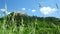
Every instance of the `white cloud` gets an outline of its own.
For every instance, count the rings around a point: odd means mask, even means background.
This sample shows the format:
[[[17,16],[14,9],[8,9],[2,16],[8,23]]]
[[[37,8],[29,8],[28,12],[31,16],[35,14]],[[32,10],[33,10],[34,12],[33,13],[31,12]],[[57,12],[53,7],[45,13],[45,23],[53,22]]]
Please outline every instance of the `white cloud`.
[[[12,12],[7,12],[7,10],[5,9],[0,9],[0,11],[5,12],[6,10],[6,14],[10,14]]]
[[[12,13],[10,12],[6,13],[8,14]]]
[[[43,13],[45,15],[52,13],[58,10],[55,8],[47,7],[43,7],[41,8],[40,9],[41,13]]]
[[[22,8],[22,10],[26,10],[26,8]]]
[[[0,9],[0,11],[5,12],[7,10],[5,9]]]
[[[12,12],[6,12],[7,15],[11,13]]]
[[[32,12],[36,12],[36,10],[32,10]]]

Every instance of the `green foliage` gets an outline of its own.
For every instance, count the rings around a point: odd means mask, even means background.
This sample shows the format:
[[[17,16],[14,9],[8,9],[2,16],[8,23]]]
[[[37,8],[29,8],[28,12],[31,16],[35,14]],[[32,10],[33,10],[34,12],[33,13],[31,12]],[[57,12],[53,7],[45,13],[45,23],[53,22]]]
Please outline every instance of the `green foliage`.
[[[34,16],[29,16],[25,14],[22,14],[18,13],[15,15],[14,16],[14,12],[6,16],[5,20],[4,17],[0,18],[0,34],[60,34],[60,18],[50,17],[44,17],[46,18]],[[4,24],[4,19],[6,22]]]

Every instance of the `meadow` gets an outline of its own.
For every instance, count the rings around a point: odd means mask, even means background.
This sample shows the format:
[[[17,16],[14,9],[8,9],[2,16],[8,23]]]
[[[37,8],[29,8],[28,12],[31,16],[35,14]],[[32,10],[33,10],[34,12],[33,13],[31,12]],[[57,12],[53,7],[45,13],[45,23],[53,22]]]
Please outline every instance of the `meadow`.
[[[0,19],[0,34],[60,34],[60,18],[52,17],[44,17],[46,18],[42,17],[33,16],[29,16],[26,14],[24,14],[16,13],[13,12],[8,15],[6,16],[4,13],[5,16],[1,18]]]

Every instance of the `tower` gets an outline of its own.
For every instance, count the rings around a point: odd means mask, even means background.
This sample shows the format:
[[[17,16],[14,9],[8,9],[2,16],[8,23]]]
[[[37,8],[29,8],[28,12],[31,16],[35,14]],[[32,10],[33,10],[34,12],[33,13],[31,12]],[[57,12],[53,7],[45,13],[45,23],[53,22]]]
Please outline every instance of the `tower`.
[[[4,6],[5,12],[7,12],[7,5],[5,1],[5,8]]]

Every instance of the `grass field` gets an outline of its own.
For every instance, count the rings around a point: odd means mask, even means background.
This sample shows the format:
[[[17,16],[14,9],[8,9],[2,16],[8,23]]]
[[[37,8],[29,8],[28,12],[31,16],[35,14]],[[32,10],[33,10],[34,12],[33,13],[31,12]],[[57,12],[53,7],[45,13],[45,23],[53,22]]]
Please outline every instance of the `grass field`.
[[[10,26],[5,23],[5,24],[2,22],[0,22],[0,34],[60,34],[60,26],[55,26],[52,24],[48,25],[50,24],[46,23],[41,22],[43,23],[33,24],[35,22],[32,22],[29,26],[29,23],[26,27],[24,24],[19,26],[18,26],[14,23],[13,22],[12,26]],[[37,23],[37,22],[36,21],[36,23]],[[11,25],[11,24],[10,23],[10,25]]]
[[[34,17],[26,17],[26,16],[22,16],[22,19],[20,15],[20,18],[18,18],[19,16],[15,17],[16,19],[14,20],[14,16],[10,19],[10,17],[8,18],[5,17],[5,18],[3,18],[2,20],[0,19],[0,34],[60,34],[60,23],[58,23],[58,22],[54,23],[55,22],[53,18],[53,21],[49,20],[49,18],[48,19],[49,21],[47,22],[46,19],[45,20],[41,18],[41,19],[37,17],[34,18]],[[56,19],[57,20],[57,18]],[[51,19],[51,18],[50,19]],[[19,19],[19,20],[18,20]],[[39,19],[40,19],[40,20]],[[54,21],[54,22],[53,22]]]

